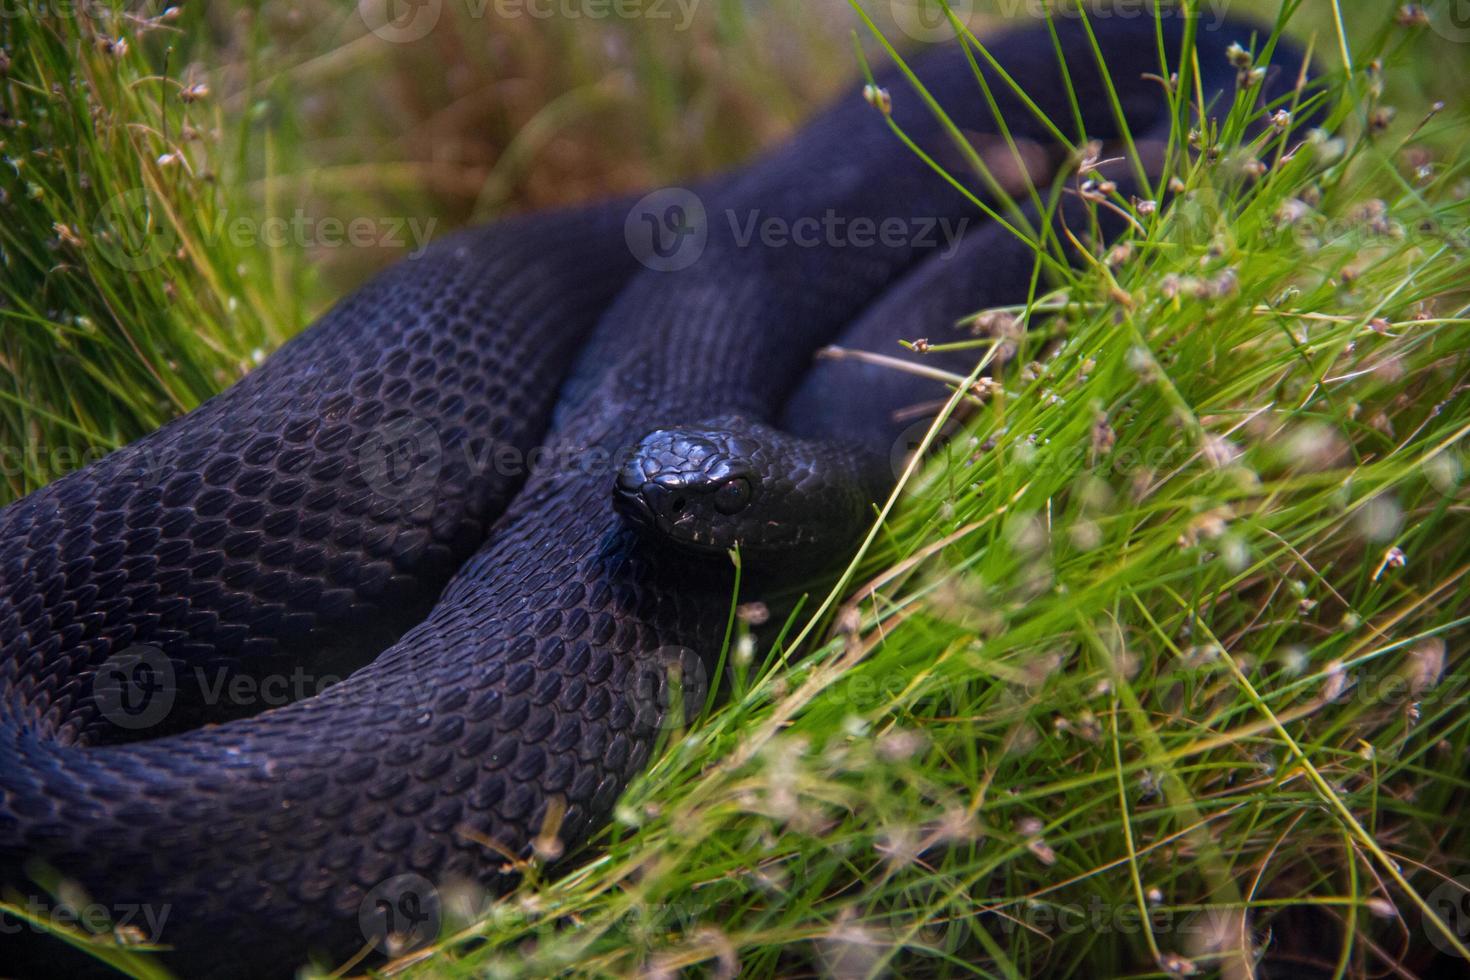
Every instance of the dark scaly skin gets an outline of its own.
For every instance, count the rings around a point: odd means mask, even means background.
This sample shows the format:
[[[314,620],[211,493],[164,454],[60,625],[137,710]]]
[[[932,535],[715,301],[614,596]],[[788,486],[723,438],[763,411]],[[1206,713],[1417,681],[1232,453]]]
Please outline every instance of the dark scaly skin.
[[[313,679],[344,674],[352,656],[368,659],[426,613],[456,568],[476,550],[526,475],[516,462],[544,438],[560,377],[606,304],[638,267],[624,241],[625,201],[510,222],[449,237],[373,280],[232,389],[148,437],[0,511],[0,865],[6,886],[35,895],[20,862],[38,855],[85,881],[98,901],[172,906],[171,918],[197,904],[212,928],[235,906],[235,943],[271,931],[245,919],[270,905],[275,883],[231,890],[243,866],[291,854],[288,802],[321,791],[321,775],[358,779],[356,811],[376,796],[368,770],[348,763],[344,745],[376,739],[398,706],[414,702],[395,691],[381,712],[368,699],[337,710],[329,696],[297,716],[160,737],[253,708],[207,697],[239,678],[261,678],[302,666]],[[171,710],[147,725],[116,725],[97,707],[97,668],[131,644],[151,644],[170,660],[180,682]],[[384,444],[400,432],[418,436],[422,450],[398,480],[385,470]],[[179,835],[150,833],[198,814],[204,835],[155,863],[151,850],[168,851]],[[269,777],[282,746],[306,763],[287,780]],[[298,945],[250,952],[281,964],[304,960],[307,947]],[[0,938],[0,963],[27,938],[8,929]],[[98,747],[143,738],[154,740],[129,747]],[[195,668],[209,671],[206,682],[190,681]],[[161,941],[188,942],[166,929]]]
[[[96,716],[76,693],[89,682],[88,659],[74,656],[80,627],[136,639],[141,624],[87,615],[121,593],[168,602],[149,533],[136,538],[141,558],[105,591],[85,583],[108,572],[46,565],[57,548],[19,523],[0,537],[5,685],[0,700],[0,869],[16,883],[20,861],[39,854],[105,904],[165,903],[172,911],[160,939],[178,947],[169,964],[189,975],[287,973],[311,951],[342,959],[364,944],[358,913],[382,881],[413,871],[440,888],[462,879],[499,894],[514,883],[499,849],[522,855],[544,827],[572,851],[606,819],[620,791],[646,763],[665,714],[661,677],[671,662],[695,678],[695,655],[718,650],[732,583],[719,563],[668,556],[623,524],[609,505],[610,460],[652,428],[729,414],[771,421],[815,352],[930,248],[911,240],[789,249],[739,242],[722,208],[791,220],[832,211],[845,218],[975,217],[973,206],[921,164],[862,102],[852,96],[783,148],[726,183],[712,204],[705,255],[680,273],[638,275],[612,301],[562,392],[549,445],[578,462],[533,475],[424,619],[362,669],[322,694],[249,718],[124,745],[86,744]],[[105,461],[54,499],[80,508],[51,520],[76,538],[80,561],[127,533],[132,513],[154,515],[151,483]],[[1156,119],[1163,100],[1139,72],[1155,71],[1152,22],[1115,20],[1094,25],[1134,123]],[[994,49],[1053,119],[1070,119],[1049,35],[1035,30],[1000,40]],[[358,434],[353,411],[371,412],[388,397],[438,404],[445,389],[433,374],[455,368],[428,339],[424,374],[378,375],[331,416]],[[965,129],[994,131],[965,59],[950,49],[923,59],[921,77]],[[194,414],[153,438],[183,454],[202,444],[194,428],[232,432],[191,464],[203,470],[246,449],[263,422]],[[505,296],[500,278],[486,274],[415,295],[478,310],[485,303],[513,312],[558,301],[562,286],[552,282],[543,297]],[[335,362],[306,355],[311,335],[272,360],[283,406]],[[934,148],[946,138],[917,100],[893,80],[896,117],[918,142]],[[1060,27],[1073,79],[1093,90],[1091,49],[1080,30]],[[560,371],[553,359],[483,381],[541,391]],[[363,358],[381,352],[385,295],[360,307]],[[345,570],[372,566],[379,519],[369,505],[359,552],[343,547]],[[218,628],[233,635],[254,623],[252,602],[219,601]],[[510,252],[518,256],[615,255],[575,235],[564,246]],[[1046,134],[1012,98],[1000,98],[1015,131],[1040,141]],[[1084,105],[1088,134],[1106,138],[1116,129],[1109,107]],[[1206,65],[1248,33],[1236,27],[1203,42]],[[338,622],[380,620],[372,608],[348,607]],[[530,240],[546,226],[531,221],[514,233]],[[41,576],[46,586],[21,596],[22,583]],[[208,660],[213,649],[183,649],[180,655]],[[295,656],[310,656],[309,645],[280,643]],[[115,493],[103,510],[82,499]],[[308,419],[282,414],[282,431]],[[333,449],[314,446],[312,467]],[[340,478],[330,465],[312,479]]]
[[[262,675],[302,662],[321,675],[337,668],[333,652],[381,648],[424,615],[455,569],[484,542],[489,526],[524,480],[524,467],[499,463],[523,457],[543,439],[555,398],[557,378],[600,311],[637,266],[622,241],[626,204],[612,203],[591,210],[516,221],[451,237],[397,266],[339,305],[240,383],[181,419],[0,511],[0,712],[10,725],[67,744],[95,744],[163,734],[229,713],[224,706],[201,704],[199,685],[182,685],[166,720],[141,732],[118,727],[97,711],[91,680],[100,663],[129,644],[154,644],[184,672],[192,664]],[[401,434],[422,444],[410,471],[395,480],[385,453]]]

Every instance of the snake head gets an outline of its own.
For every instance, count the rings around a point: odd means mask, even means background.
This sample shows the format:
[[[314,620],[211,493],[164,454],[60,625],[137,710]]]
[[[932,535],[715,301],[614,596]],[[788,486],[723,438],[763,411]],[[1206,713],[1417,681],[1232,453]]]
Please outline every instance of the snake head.
[[[614,506],[627,520],[684,549],[702,553],[722,553],[739,544],[747,512],[760,494],[761,480],[757,471],[759,446],[727,428],[660,428],[645,435],[618,473],[614,489]]]
[[[736,547],[747,559],[791,561],[799,552],[807,557],[839,551],[867,526],[873,489],[857,454],[834,444],[804,440],[771,427],[735,416],[725,416],[693,426],[657,429],[643,436],[619,471],[613,491],[615,509],[654,538],[688,552],[721,555]]]

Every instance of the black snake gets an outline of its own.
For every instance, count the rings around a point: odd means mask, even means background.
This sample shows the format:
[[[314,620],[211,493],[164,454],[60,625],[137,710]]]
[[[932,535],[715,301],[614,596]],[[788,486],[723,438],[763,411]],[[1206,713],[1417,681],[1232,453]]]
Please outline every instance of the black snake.
[[[882,113],[854,94],[816,118],[785,146],[698,189],[704,222],[664,225],[678,209],[656,200],[650,227],[694,241],[700,252],[680,269],[642,269],[629,247],[629,201],[505,222],[451,237],[373,280],[234,387],[174,423],[0,511],[0,870],[12,898],[39,892],[31,877],[44,865],[77,882],[104,907],[167,910],[157,940],[174,948],[166,963],[188,975],[284,973],[314,954],[333,963],[427,915],[433,889],[461,879],[501,894],[518,879],[506,856],[571,852],[601,826],[627,782],[645,766],[664,719],[668,673],[720,648],[732,589],[728,563],[664,547],[614,512],[613,487],[641,494],[647,453],[629,462],[626,449],[658,431],[732,419],[732,439],[776,422],[797,436],[887,444],[839,394],[853,365],[810,368],[814,351],[848,333],[865,343],[939,329],[975,304],[941,283],[980,282],[970,298],[1011,299],[1030,260],[983,222],[976,207],[890,132]],[[1086,30],[1064,21],[1000,37],[991,46],[1008,72],[1062,131],[1106,140],[1119,134]],[[1153,20],[1112,18],[1091,23],[1130,127],[1159,126],[1165,106]],[[997,131],[970,62],[956,45],[917,59],[917,74],[966,135]],[[838,229],[897,222],[897,235],[827,237],[812,246],[747,239],[747,218],[791,224],[816,215]],[[885,72],[894,119],[918,145],[938,154],[952,137],[894,71]],[[1238,80],[1225,46],[1253,43],[1251,27],[1199,28],[1205,92],[1229,95]],[[1054,136],[987,66],[988,88],[1015,135],[1045,145]],[[918,218],[980,227],[951,258],[913,231]],[[349,675],[273,708],[258,680]],[[750,485],[710,497],[701,524],[769,502]],[[873,491],[847,488],[812,512],[862,522]],[[7,928],[0,950],[34,953],[36,934]],[[1264,100],[1289,92],[1296,65],[1261,84]],[[1175,64],[1184,21],[1166,17],[1161,34]],[[1066,95],[1057,49],[1081,100]],[[775,552],[804,543],[799,534],[771,542]],[[849,473],[873,472],[854,449]],[[762,461],[790,468],[791,454]]]

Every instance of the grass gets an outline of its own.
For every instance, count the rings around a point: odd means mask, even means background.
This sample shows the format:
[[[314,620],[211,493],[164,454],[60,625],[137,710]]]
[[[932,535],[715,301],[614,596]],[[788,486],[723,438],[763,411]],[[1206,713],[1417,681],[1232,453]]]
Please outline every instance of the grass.
[[[103,9],[90,18],[73,11],[50,18],[6,17],[0,28],[7,69],[0,99],[6,121],[0,199],[4,278],[0,290],[0,445],[5,446],[0,494],[11,499],[149,431],[234,381],[283,340],[303,311],[297,300],[310,269],[280,253],[236,247],[219,230],[234,215],[259,212],[236,186],[237,171],[222,137],[207,136],[226,125],[202,78],[183,67],[189,18],[165,14],[148,18]]]
[[[1462,922],[1431,917],[1462,905],[1470,847],[1456,812],[1467,790],[1464,640],[1470,594],[1466,475],[1470,159],[1456,149],[1469,122],[1462,107],[1431,112],[1428,94],[1464,75],[1431,34],[1376,10],[1259,3],[1335,65],[1318,98],[1333,132],[1300,144],[1277,130],[1242,146],[1242,117],[1198,138],[1219,153],[1175,156],[1175,192],[1153,209],[1118,199],[1138,228],[1114,248],[1056,243],[1091,256],[1076,272],[1048,262],[1032,303],[982,320],[1031,325],[1007,358],[996,336],[973,341],[994,382],[957,378],[950,409],[970,409],[957,434],[910,471],[844,588],[812,601],[782,651],[760,648],[740,619],[728,658],[731,696],[670,737],[654,765],[622,798],[613,827],[574,872],[549,880],[529,865],[527,885],[500,904],[467,892],[445,895],[454,920],[437,948],[399,966],[414,975],[712,974],[1242,975],[1257,954],[1290,942],[1289,908],[1309,904],[1345,928],[1302,949],[1348,977],[1423,968],[1425,951],[1461,945]],[[175,80],[189,83],[181,55],[206,26],[66,23],[30,27],[25,46],[10,40],[8,160],[5,238],[4,424],[10,445],[116,444],[221,386],[315,309],[329,288],[308,289],[302,253],[192,246],[217,211],[291,206],[290,180],[269,176],[306,158],[305,139],[267,152],[245,139],[256,103],[280,112],[281,86],[307,69],[255,68],[241,94],[186,103],[156,71],[170,42]],[[726,97],[770,58],[781,12],[707,28],[739,54],[694,73],[652,28],[628,27],[642,86],[661,88],[626,180],[715,165],[769,136],[754,125],[685,159],[668,106]],[[153,269],[120,271],[85,229],[142,166],[143,186],[182,244]],[[472,172],[501,175],[433,212],[446,220],[540,201],[531,182],[492,162]],[[220,135],[189,146],[190,168],[157,165],[187,123]],[[573,78],[537,81],[538,93],[573,92],[605,67],[581,65]],[[95,31],[144,34],[122,55],[92,43]],[[516,38],[511,50],[538,65],[543,43]],[[300,65],[361,57],[350,43]],[[11,479],[15,493],[53,474],[31,469]],[[92,82],[45,94],[73,74]],[[591,44],[559,39],[595,62]]]

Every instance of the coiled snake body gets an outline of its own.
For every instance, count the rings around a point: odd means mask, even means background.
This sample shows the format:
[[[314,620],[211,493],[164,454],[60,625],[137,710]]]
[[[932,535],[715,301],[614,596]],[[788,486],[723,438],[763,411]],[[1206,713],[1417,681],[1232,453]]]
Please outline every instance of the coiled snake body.
[[[499,224],[447,240],[367,285],[235,387],[157,433],[0,511],[0,875],[24,894],[38,860],[79,883],[104,906],[165,905],[169,964],[187,974],[286,972],[313,954],[340,961],[394,926],[405,881],[471,881],[496,894],[515,883],[502,851],[521,856],[544,833],[573,850],[606,820],[621,789],[646,763],[663,720],[668,667],[719,650],[732,586],[727,564],[663,547],[616,514],[611,501],[623,452],[650,432],[720,417],[774,423],[820,346],[831,341],[935,244],[910,234],[792,248],[744,238],[742,223],[835,215],[842,221],[981,220],[973,205],[893,136],[880,113],[854,96],[815,119],[791,143],[704,190],[703,253],[679,271],[641,271],[625,242],[627,202]],[[1159,85],[1154,21],[1109,19],[1093,25],[1130,125],[1154,125],[1165,110]],[[1034,29],[994,44],[1007,70],[1065,131],[1072,116],[1050,34]],[[921,80],[965,131],[995,132],[995,121],[960,50],[945,48],[918,61]],[[233,681],[303,668],[318,676],[345,670],[371,660],[327,689],[246,718],[213,696]],[[939,149],[949,136],[895,75],[893,118],[920,146]],[[1090,40],[1076,24],[1058,24],[1058,38],[1078,91],[1102,91]],[[1202,31],[1199,60],[1216,89],[1235,84],[1223,50],[1249,30]],[[1014,134],[1045,143],[1049,133],[990,70],[986,76]],[[1080,103],[1088,137],[1116,136],[1114,110],[1100,97]],[[137,709],[134,671],[146,668],[167,710]],[[985,275],[985,249],[970,248],[955,275]],[[1183,22],[1166,18],[1162,32],[1175,58]],[[554,466],[524,465],[538,445]]]

